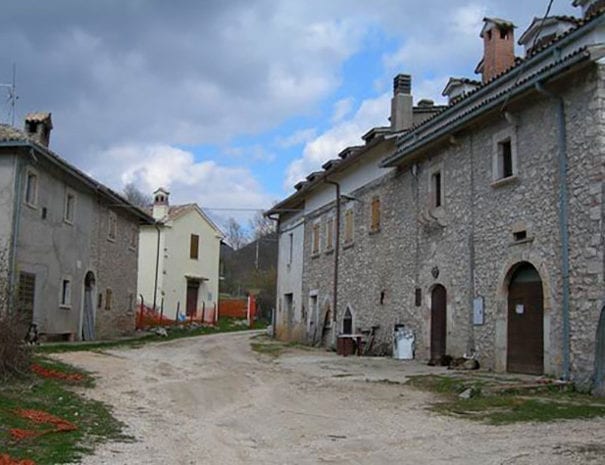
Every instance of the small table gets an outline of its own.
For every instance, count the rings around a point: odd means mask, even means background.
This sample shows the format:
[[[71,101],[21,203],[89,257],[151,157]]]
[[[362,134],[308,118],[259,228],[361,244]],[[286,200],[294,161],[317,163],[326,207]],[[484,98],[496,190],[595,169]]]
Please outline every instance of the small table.
[[[363,334],[342,334],[337,337],[337,354],[344,356],[352,355],[357,353],[357,356],[361,356],[362,352]]]

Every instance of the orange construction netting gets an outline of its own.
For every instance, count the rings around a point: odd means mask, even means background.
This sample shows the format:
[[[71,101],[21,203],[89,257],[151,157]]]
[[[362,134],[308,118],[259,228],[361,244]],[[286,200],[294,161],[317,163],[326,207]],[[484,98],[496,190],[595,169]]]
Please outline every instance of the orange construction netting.
[[[9,455],[5,454],[0,454],[0,465],[36,465],[34,461],[33,460],[25,459],[22,460],[16,459],[11,458]]]
[[[37,364],[33,364],[31,367],[31,371],[36,374],[42,377],[46,378],[50,378],[63,380],[68,381],[81,381],[86,377],[82,374],[78,373],[66,373],[56,370],[48,368],[43,367]]]

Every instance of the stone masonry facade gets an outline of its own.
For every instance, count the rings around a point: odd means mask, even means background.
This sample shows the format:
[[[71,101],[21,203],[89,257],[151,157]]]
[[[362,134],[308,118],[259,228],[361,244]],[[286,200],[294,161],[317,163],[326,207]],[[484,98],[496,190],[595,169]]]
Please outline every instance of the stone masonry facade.
[[[351,207],[354,213],[354,242],[340,246],[337,320],[330,336],[342,332],[342,319],[347,307],[352,312],[354,331],[379,326],[374,352],[390,353],[393,324],[404,324],[415,331],[417,358],[430,358],[431,291],[438,283],[447,290],[447,353],[455,357],[475,352],[484,367],[506,371],[507,289],[514,266],[526,262],[534,266],[542,279],[544,315],[544,372],[556,376],[562,374],[562,306],[561,244],[559,222],[557,123],[554,100],[536,91],[509,105],[510,121],[501,112],[492,112],[460,132],[445,145],[434,147],[411,162],[347,195],[341,206],[341,235],[344,228],[344,212]],[[571,345],[571,368],[576,380],[588,383],[594,362],[595,331],[603,301],[604,264],[603,255],[603,199],[605,123],[605,65],[592,65],[569,76],[552,90],[565,98],[568,158]],[[335,201],[305,216],[303,303],[312,292],[318,296],[320,306],[332,300],[334,252],[325,250],[325,221],[335,216]],[[515,175],[502,181],[493,181],[494,152],[497,139],[510,136],[515,150]],[[443,205],[432,209],[431,175],[441,173]],[[370,207],[375,196],[380,198],[380,229],[370,231]],[[473,299],[483,297],[485,316],[483,324],[473,324]],[[320,223],[322,249],[316,256],[311,253],[313,226]],[[302,325],[309,320],[304,309]],[[524,230],[522,240],[514,234]]]

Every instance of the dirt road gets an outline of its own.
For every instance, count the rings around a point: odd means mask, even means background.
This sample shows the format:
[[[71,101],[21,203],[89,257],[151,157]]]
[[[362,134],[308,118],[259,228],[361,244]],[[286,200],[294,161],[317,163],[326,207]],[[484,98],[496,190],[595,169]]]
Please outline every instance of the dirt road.
[[[403,380],[408,374],[433,370],[418,364],[375,358],[344,358],[318,351],[291,351],[274,360],[250,351],[250,333],[205,336],[148,346],[133,350],[114,350],[103,353],[84,352],[63,354],[59,358],[99,374],[98,386],[88,394],[112,405],[116,416],[127,424],[137,442],[105,444],[81,463],[92,465],[219,464],[361,464],[534,465],[605,464],[605,420],[571,421],[548,424],[521,424],[495,427],[437,415],[425,410],[431,395],[401,385],[367,381],[388,379]]]

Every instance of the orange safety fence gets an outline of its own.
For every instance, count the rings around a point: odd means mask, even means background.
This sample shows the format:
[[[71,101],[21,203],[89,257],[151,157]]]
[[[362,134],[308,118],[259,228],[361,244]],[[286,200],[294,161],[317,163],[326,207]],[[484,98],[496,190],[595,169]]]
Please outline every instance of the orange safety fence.
[[[68,373],[44,367],[34,363],[31,367],[31,371],[39,376],[46,378],[50,378],[63,380],[68,381],[73,381],[77,382],[81,381],[86,377],[82,374],[78,373]]]
[[[168,318],[161,309],[154,309],[141,303],[137,315],[137,320],[136,329],[142,329],[160,326],[168,326],[194,323],[208,325],[215,325],[218,318],[218,314],[216,306],[208,306],[202,305],[202,308],[197,309],[195,314],[185,315],[187,314],[179,314],[179,319]]]
[[[33,460],[25,459],[21,460],[19,459],[15,459],[11,457],[7,454],[0,454],[0,465],[36,465],[34,461]]]
[[[248,317],[247,316],[248,298],[242,298],[240,299],[223,299],[219,300],[219,313],[221,317],[228,317],[244,319]]]
[[[54,427],[40,430],[29,430],[18,428],[14,428],[9,431],[10,434],[13,439],[18,441],[30,438],[37,437],[47,434],[53,433],[73,431],[77,429],[76,425],[67,420],[58,417],[43,411],[31,409],[18,409],[14,410],[15,414],[36,424],[48,424]]]

